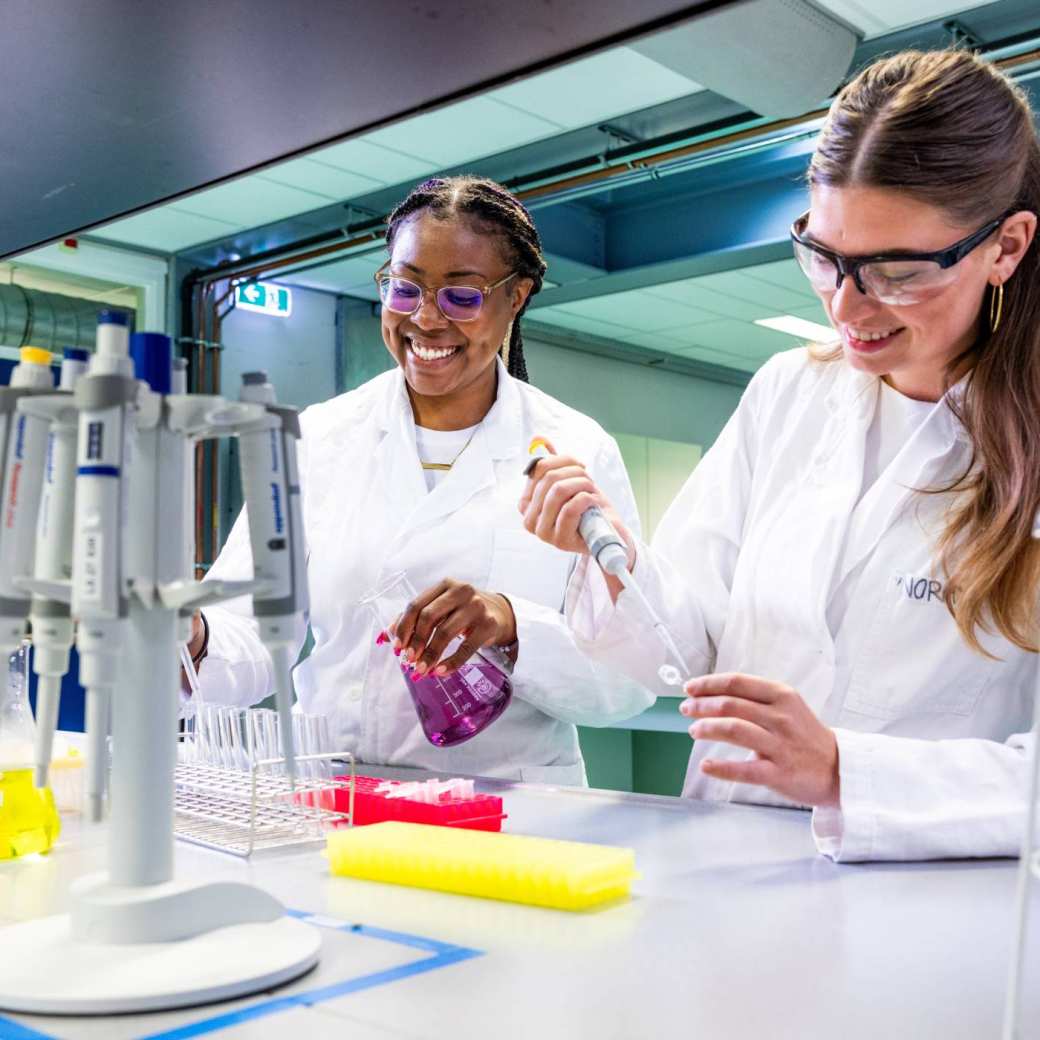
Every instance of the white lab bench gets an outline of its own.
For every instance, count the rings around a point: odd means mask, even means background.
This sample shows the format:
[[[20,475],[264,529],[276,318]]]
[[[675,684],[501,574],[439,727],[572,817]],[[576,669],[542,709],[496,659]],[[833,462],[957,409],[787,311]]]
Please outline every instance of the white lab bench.
[[[1007,860],[905,864],[835,865],[815,853],[806,813],[487,781],[480,786],[503,793],[513,832],[634,846],[641,875],[630,901],[595,912],[575,914],[330,877],[323,857],[313,849],[260,854],[248,862],[178,843],[178,877],[246,879],[264,886],[297,911],[320,916],[324,957],[314,972],[272,993],[223,1004],[172,1012],[99,1019],[0,1016],[0,1038],[160,1038],[215,1037],[367,1040],[561,1038],[771,1038],[998,1038],[1011,944],[1017,863]],[[61,911],[71,879],[104,863],[104,831],[72,821],[50,856],[0,865],[0,923]],[[1026,1021],[1040,1029],[1039,949],[1028,961]]]

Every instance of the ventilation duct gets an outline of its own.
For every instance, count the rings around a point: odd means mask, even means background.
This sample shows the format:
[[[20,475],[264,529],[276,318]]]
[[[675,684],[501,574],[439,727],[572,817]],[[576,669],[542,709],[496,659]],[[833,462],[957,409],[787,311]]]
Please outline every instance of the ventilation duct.
[[[679,27],[629,44],[632,49],[761,115],[771,117],[795,116],[819,107],[841,83],[849,69],[858,39],[852,30],[804,0],[746,0],[701,16]]]
[[[94,345],[98,311],[113,309],[110,305],[59,294],[24,288],[18,285],[0,285],[0,346],[16,347],[31,345],[59,352],[66,346],[92,349]]]

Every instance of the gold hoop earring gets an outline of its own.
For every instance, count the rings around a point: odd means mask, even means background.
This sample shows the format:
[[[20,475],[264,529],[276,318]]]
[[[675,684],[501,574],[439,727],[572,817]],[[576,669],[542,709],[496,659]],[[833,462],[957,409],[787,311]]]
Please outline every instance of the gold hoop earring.
[[[999,283],[992,288],[990,302],[989,319],[990,331],[991,335],[995,333],[999,327],[1001,321],[1004,291],[1004,287],[1003,283]]]

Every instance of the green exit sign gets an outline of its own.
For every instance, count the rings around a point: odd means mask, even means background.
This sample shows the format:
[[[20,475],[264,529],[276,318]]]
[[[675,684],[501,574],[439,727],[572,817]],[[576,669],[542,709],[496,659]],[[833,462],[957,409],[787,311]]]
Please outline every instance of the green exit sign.
[[[236,306],[246,310],[253,311],[273,316],[286,317],[290,316],[292,311],[292,297],[291,290],[283,286],[259,282],[252,282],[236,285]]]

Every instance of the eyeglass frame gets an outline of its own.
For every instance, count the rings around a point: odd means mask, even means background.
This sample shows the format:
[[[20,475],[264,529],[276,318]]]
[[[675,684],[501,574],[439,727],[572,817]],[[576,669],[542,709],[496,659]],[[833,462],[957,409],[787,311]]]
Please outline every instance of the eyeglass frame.
[[[935,262],[943,271],[955,265],[992,235],[1017,209],[1012,209],[985,225],[977,231],[942,250],[931,252],[894,251],[873,255],[852,257],[837,253],[802,237],[811,212],[809,209],[793,222],[790,229],[790,237],[796,243],[829,259],[836,266],[837,280],[834,291],[839,290],[846,277],[851,277],[861,295],[872,296],[865,289],[860,278],[860,269],[868,264],[896,261],[912,261]]]
[[[410,278],[392,274],[386,270],[393,261],[389,259],[375,272],[374,277],[381,304],[393,313],[410,316],[416,314],[421,308],[428,292],[432,295],[438,311],[445,320],[464,323],[477,320],[486,300],[490,293],[521,273],[515,270],[494,283],[483,286],[451,283],[435,287],[425,286]],[[476,313],[470,318],[453,318],[444,313],[437,296],[440,291],[452,288],[476,290],[481,293],[481,304]],[[420,289],[421,294],[415,308],[408,312],[398,311],[388,307],[383,301],[381,289],[381,281],[384,277],[389,278],[393,277],[410,283]]]

